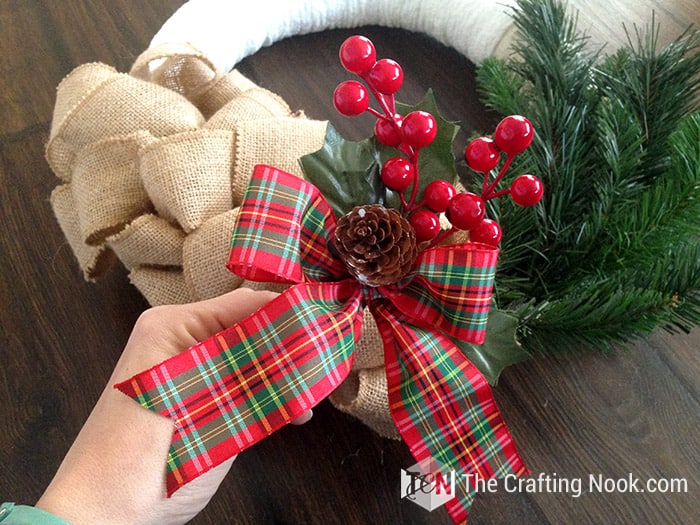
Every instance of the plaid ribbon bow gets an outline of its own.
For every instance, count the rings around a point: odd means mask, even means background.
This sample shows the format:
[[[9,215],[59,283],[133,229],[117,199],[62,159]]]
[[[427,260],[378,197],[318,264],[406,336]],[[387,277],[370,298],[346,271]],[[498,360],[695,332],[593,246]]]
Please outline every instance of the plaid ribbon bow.
[[[176,421],[166,474],[168,496],[189,481],[260,440],[319,403],[342,383],[352,368],[354,346],[359,337],[365,306],[375,318],[384,344],[390,411],[397,427],[419,464],[435,461],[444,468],[471,475],[457,485],[457,496],[445,505],[456,523],[465,522],[475,479],[521,475],[527,472],[484,377],[450,339],[483,343],[498,250],[481,245],[464,244],[432,248],[419,253],[414,274],[398,284],[371,288],[349,277],[344,266],[327,248],[327,234],[335,228],[335,218],[328,203],[314,185],[270,166],[256,166],[235,227],[228,266],[237,275],[252,280],[293,284],[285,292],[239,323],[115,387],[146,407]]]

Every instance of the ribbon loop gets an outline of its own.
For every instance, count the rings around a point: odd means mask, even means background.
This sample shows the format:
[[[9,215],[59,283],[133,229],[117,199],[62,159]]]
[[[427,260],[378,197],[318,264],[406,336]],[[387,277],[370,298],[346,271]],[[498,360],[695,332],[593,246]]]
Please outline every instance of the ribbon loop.
[[[416,264],[416,275],[408,285],[400,289],[389,287],[382,290],[396,308],[416,325],[437,329],[452,337],[477,344],[483,343],[490,304],[498,254],[498,249],[484,245],[471,243],[443,246],[421,252]]]
[[[227,266],[233,273],[249,280],[282,283],[337,280],[347,273],[343,264],[331,256],[327,248],[327,232],[335,228],[335,218],[329,205],[316,187],[295,176],[265,165],[258,165],[255,169],[238,216]]]

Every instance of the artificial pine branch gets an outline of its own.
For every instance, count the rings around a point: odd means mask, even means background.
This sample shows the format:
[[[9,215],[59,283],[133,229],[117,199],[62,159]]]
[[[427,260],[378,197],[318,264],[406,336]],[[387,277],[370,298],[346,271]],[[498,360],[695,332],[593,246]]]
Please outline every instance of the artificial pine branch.
[[[495,291],[499,308],[519,314],[521,339],[528,350],[557,350],[577,344],[604,349],[662,326],[686,331],[700,323],[700,194],[700,115],[696,107],[700,66],[700,32],[688,29],[666,48],[658,50],[658,25],[653,21],[644,31],[634,27],[634,38],[628,33],[628,45],[608,57],[590,47],[587,37],[577,32],[575,18],[567,15],[564,5],[555,0],[521,0],[513,18],[521,36],[510,60],[487,59],[479,67],[477,76],[486,105],[505,115],[516,113],[526,115],[536,127],[535,142],[514,164],[512,173],[532,172],[543,179],[547,192],[536,213],[526,213],[505,200],[496,210],[505,233]]]
[[[667,139],[676,128],[681,119],[692,111],[700,78],[697,74],[700,63],[700,33],[689,28],[668,46],[660,50],[658,41],[659,27],[652,18],[651,25],[643,30],[634,26],[634,37],[627,31],[628,45],[606,59],[597,70],[597,81],[607,97],[625,97],[627,104],[635,113],[644,130],[644,151],[648,161],[642,163],[642,174],[650,181],[666,169],[667,153],[665,149]]]

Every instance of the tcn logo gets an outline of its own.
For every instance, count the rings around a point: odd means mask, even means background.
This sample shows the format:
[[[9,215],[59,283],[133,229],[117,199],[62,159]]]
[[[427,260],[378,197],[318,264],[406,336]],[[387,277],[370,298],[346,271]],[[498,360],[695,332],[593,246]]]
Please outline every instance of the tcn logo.
[[[438,462],[431,459],[423,463],[418,463],[406,469],[401,469],[401,497],[408,499],[427,510],[431,511],[443,505],[447,502],[456,497],[455,488],[455,472],[442,468]]]

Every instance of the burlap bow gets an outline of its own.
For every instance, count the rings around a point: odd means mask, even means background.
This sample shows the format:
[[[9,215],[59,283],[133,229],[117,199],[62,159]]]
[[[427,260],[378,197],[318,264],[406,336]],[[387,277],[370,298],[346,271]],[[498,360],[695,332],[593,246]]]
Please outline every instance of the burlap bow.
[[[208,58],[189,46],[178,44],[149,49],[136,59],[130,74],[119,73],[108,65],[98,63],[84,64],[72,71],[59,85],[46,158],[61,182],[51,195],[53,210],[86,279],[93,280],[102,277],[118,258],[126,268],[130,280],[152,305],[183,303],[214,297],[241,286],[282,289],[283,285],[262,284],[241,279],[225,269],[230,234],[255,164],[270,163],[293,174],[303,175],[297,159],[322,147],[327,123],[308,119],[300,112],[294,111],[277,95],[258,86],[235,70],[227,74],[216,69]],[[399,438],[390,416],[381,339],[371,317],[367,318],[350,377],[330,398],[336,407],[357,417],[383,436]]]
[[[245,279],[294,284],[281,295],[243,321],[180,354],[116,386],[144,406],[174,420],[175,434],[168,458],[167,488],[170,494],[192,479],[250,446],[316,405],[342,383],[352,368],[354,348],[360,334],[364,307],[369,307],[383,338],[390,410],[397,428],[418,462],[432,460],[473,480],[524,474],[526,470],[498,410],[486,379],[455,345],[452,338],[478,343],[483,341],[498,251],[485,245],[461,244],[433,248],[420,252],[412,274],[399,283],[373,288],[349,277],[343,263],[329,252],[327,234],[336,227],[331,208],[315,186],[276,168],[260,165],[255,169],[235,226],[228,267]],[[458,484],[458,496],[446,505],[456,523],[464,522],[474,494],[468,483]]]

